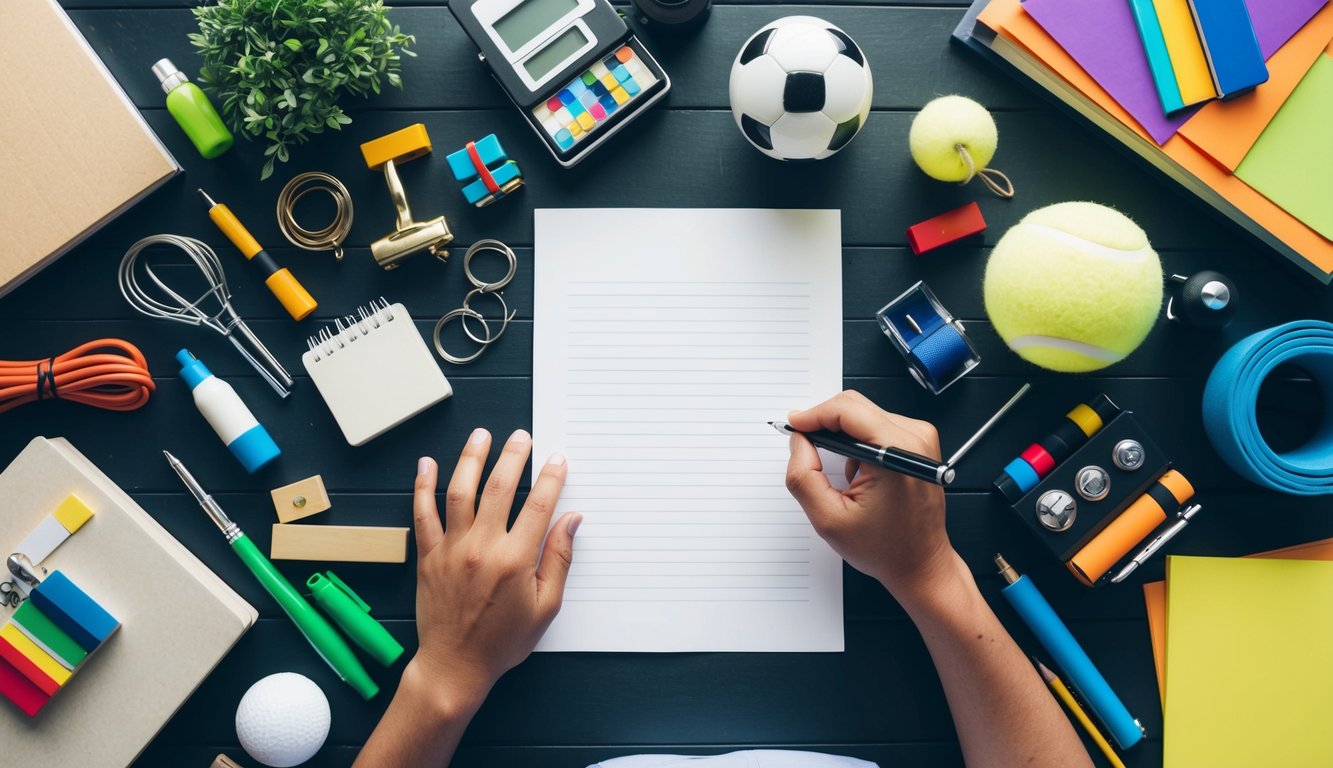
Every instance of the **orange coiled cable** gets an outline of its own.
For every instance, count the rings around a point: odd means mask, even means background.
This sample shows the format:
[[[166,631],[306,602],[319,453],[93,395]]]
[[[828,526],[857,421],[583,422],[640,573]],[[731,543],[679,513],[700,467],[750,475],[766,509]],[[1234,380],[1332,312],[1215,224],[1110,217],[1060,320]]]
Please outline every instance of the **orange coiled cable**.
[[[63,354],[47,359],[31,361],[0,361],[0,413],[40,400],[51,399],[69,400],[112,411],[128,411],[138,409],[146,403],[155,386],[143,354],[138,348],[126,341],[108,338],[90,341]]]

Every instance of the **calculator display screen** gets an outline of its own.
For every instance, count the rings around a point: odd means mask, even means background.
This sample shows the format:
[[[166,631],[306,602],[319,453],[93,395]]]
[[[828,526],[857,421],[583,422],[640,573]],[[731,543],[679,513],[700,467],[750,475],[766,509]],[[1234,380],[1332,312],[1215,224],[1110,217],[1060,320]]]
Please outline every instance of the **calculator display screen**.
[[[562,63],[570,56],[576,53],[585,45],[589,43],[589,38],[577,27],[572,27],[524,62],[523,66],[534,80],[539,80]],[[538,0],[544,2],[548,0]]]
[[[525,0],[493,24],[494,30],[512,51],[516,51],[545,31],[554,23],[578,7],[578,0]]]

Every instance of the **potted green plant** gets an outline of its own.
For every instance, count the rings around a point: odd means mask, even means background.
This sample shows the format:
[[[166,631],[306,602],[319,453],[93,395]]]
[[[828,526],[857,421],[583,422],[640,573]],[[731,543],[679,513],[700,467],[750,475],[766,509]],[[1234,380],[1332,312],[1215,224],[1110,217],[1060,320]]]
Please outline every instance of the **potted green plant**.
[[[271,176],[275,163],[288,161],[290,148],[327,129],[337,130],[352,121],[338,104],[343,95],[366,96],[380,93],[382,81],[401,89],[400,54],[416,55],[407,48],[416,40],[389,22],[383,0],[221,0],[192,10],[200,28],[188,38],[205,60],[199,79],[220,101],[222,115],[237,135],[267,141],[261,179]]]

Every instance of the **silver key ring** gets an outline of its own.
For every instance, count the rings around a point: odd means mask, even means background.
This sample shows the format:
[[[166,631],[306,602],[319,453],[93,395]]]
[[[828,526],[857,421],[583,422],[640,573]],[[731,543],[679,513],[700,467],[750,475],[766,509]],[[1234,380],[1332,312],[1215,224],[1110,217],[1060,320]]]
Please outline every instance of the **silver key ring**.
[[[447,361],[454,364],[467,364],[477,359],[487,349],[489,344],[493,339],[490,334],[489,325],[480,313],[468,307],[466,304],[447,313],[435,325],[433,335],[434,346],[438,354]],[[445,350],[441,342],[441,330],[447,322],[456,317],[473,318],[481,322],[487,334],[487,340],[483,341],[479,340],[468,331],[468,336],[482,345],[471,355],[464,357],[457,357],[452,355]]]
[[[483,293],[493,293],[507,286],[516,274],[517,266],[517,257],[513,250],[503,242],[493,239],[484,239],[478,241],[468,248],[464,255],[464,271],[468,281]],[[470,267],[473,256],[485,251],[493,251],[505,256],[508,261],[508,271],[502,279],[493,283],[487,283],[479,280],[472,272]]]
[[[487,334],[487,339],[483,340],[473,333],[467,325],[468,315],[464,315],[460,321],[464,331],[468,338],[479,344],[487,345],[496,341],[503,335],[509,323],[516,315],[516,310],[510,310],[501,292],[489,292],[479,286],[467,294],[461,308],[471,310],[470,301],[478,295],[487,295],[492,296],[502,304],[502,324],[498,331],[492,336],[489,331],[489,326],[482,320]]]

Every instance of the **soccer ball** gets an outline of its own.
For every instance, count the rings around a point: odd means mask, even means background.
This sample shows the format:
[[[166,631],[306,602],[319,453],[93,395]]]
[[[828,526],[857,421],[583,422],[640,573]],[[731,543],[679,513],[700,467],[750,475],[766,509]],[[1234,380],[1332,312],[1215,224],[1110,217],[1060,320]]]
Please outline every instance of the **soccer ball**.
[[[730,103],[737,125],[748,141],[768,156],[782,160],[824,159],[844,147],[857,133],[868,116],[872,95],[872,75],[861,49],[845,32],[824,20],[807,16],[788,16],[764,26],[745,43],[734,62],[730,77]]]

